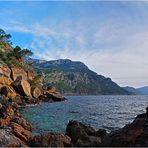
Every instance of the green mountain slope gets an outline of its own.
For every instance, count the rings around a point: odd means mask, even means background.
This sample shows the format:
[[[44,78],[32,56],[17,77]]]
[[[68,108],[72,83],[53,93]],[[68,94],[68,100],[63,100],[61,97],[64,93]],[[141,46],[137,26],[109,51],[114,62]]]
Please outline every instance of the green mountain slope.
[[[39,60],[29,59],[30,60],[26,61],[31,63],[38,73],[42,74],[44,78],[44,85],[50,86],[49,85],[56,87],[57,90],[64,94],[83,95],[99,95],[122,94],[122,95],[131,94],[133,94],[125,90],[112,81],[110,78],[105,78],[105,77],[94,72],[89,69],[86,65],[81,62],[77,61],[72,61],[68,59],[64,59],[49,61],[43,61]]]

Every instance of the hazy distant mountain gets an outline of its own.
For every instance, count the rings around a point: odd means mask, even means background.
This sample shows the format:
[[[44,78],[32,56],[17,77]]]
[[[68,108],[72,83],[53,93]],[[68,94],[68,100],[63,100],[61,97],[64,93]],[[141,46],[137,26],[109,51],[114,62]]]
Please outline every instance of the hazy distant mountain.
[[[141,95],[142,93],[138,90],[136,88],[127,86],[128,87],[121,87],[124,89],[136,95]]]
[[[37,71],[37,72],[42,74],[43,76],[44,74],[44,84],[46,85],[50,85],[56,87],[60,92],[65,94],[86,95],[96,95],[101,94],[105,95],[110,94],[120,94],[124,95],[129,94],[134,94],[132,93],[127,91],[119,86],[109,78],[107,78],[92,71],[83,63],[78,61],[72,61],[68,59],[64,59],[49,61],[44,61],[31,59],[27,62],[32,62],[34,67]]]
[[[141,94],[146,95],[148,95],[148,86],[144,86],[146,87],[137,88],[137,90],[141,92]]]

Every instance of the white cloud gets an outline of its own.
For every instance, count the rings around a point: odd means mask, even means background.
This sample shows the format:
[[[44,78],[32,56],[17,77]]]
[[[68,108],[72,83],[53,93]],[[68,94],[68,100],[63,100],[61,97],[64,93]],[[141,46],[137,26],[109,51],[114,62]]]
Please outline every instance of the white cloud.
[[[74,60],[79,60],[85,63],[93,70],[100,74],[113,78],[114,81],[121,85],[128,85],[137,87],[145,85],[148,85],[148,59],[147,61],[148,53],[148,37],[147,20],[143,23],[139,23],[137,24],[131,21],[127,22],[114,22],[114,20],[108,20],[104,22],[96,22],[96,24],[92,24],[89,22],[93,27],[89,28],[84,25],[84,26],[78,22],[74,24],[69,21],[64,21],[59,24],[53,25],[49,23],[43,25],[41,23],[24,26],[23,24],[16,22],[11,22],[11,25],[4,27],[8,30],[30,34],[33,36],[32,42],[27,44],[28,48],[30,48],[34,50],[35,57],[43,59],[50,60],[61,58],[68,58]],[[141,11],[145,16],[148,15],[148,11],[142,9]],[[137,17],[139,18],[139,13]]]

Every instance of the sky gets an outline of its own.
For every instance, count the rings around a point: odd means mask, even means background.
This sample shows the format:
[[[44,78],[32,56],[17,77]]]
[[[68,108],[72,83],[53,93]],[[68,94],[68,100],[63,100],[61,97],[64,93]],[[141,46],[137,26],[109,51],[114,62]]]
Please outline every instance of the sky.
[[[18,2],[20,1],[10,2],[4,2],[0,1],[0,27],[12,35],[13,46],[19,45],[23,48],[31,49],[34,53],[33,58],[45,59],[46,60],[51,60],[67,58],[76,61],[82,61],[92,70],[100,74],[110,78],[121,86],[128,86],[139,87],[148,85],[148,2],[142,2],[114,1],[115,2],[107,1],[103,2],[99,1],[40,1],[37,2],[33,1]]]

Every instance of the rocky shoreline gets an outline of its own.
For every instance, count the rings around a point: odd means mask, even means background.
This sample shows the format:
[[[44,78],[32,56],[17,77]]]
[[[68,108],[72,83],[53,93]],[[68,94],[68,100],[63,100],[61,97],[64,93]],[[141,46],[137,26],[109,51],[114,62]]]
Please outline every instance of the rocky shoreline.
[[[12,68],[5,65],[0,65],[0,147],[61,147],[84,147],[121,146],[148,146],[148,107],[146,113],[137,116],[131,124],[127,125],[119,130],[108,133],[103,129],[99,129],[97,132],[94,128],[85,125],[78,121],[69,121],[66,129],[66,133],[64,134],[51,133],[51,132],[44,134],[33,136],[32,133],[32,126],[19,112],[19,108],[20,106],[36,104],[42,102],[52,102],[63,101],[67,99],[64,97],[53,88],[51,87],[44,88],[42,85],[36,85],[36,76],[32,73],[23,69],[19,68]]]
[[[148,146],[148,140],[147,142],[148,134],[148,112],[139,115],[135,118],[133,122],[118,130],[107,134],[106,130],[102,129],[97,130],[97,131],[93,128],[89,126],[85,125],[78,121],[69,121],[69,122],[66,128],[66,132],[65,134],[61,133],[62,134],[52,133],[51,132],[44,134],[32,136],[32,126],[19,112],[18,107],[16,103],[9,103],[11,104],[4,105],[0,105],[0,147],[35,147],[107,147],[109,146],[116,147],[143,146]]]

